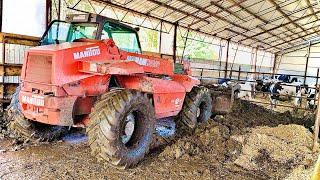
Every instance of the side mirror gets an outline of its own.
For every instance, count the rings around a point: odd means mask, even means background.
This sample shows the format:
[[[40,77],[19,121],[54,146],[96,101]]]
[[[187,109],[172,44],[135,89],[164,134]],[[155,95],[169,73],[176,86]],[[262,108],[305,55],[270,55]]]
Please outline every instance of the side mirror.
[[[138,27],[133,28],[138,32],[140,31],[140,28]]]

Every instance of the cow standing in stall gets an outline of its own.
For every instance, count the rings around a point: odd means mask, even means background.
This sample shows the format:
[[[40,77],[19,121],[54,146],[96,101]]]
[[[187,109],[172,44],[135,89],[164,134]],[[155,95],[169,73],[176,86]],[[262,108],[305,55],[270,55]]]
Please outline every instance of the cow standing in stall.
[[[283,90],[283,86],[282,88],[281,83],[276,81],[277,82],[273,82],[270,87],[269,92],[270,92],[269,96],[271,107],[271,109],[276,108],[277,105],[280,97],[280,91]]]
[[[305,87],[301,81],[294,81],[296,82],[288,83],[282,83],[283,90],[280,93],[280,95],[285,96],[287,96],[288,100],[292,99],[290,98],[297,95],[296,94],[298,93],[299,89],[303,95],[304,93],[305,95],[306,89],[305,91]]]
[[[263,97],[265,97],[266,93],[269,93],[270,89],[271,84],[272,86],[273,80],[269,78],[263,78],[265,79],[260,79],[255,82],[257,82],[256,89],[258,91],[262,92],[263,94],[262,98]]]
[[[293,77],[289,75],[283,74],[279,75],[276,79],[278,81],[285,83],[289,83],[298,82],[298,78],[297,77]]]
[[[312,110],[317,108],[316,100],[318,99],[318,92],[316,88],[316,84],[314,83],[312,83],[309,87],[307,93],[307,101],[306,108],[308,109],[312,109]]]
[[[288,100],[292,98],[290,97],[295,97],[294,99],[294,103],[295,107],[297,107],[301,106],[303,93],[304,94],[305,94],[307,90],[307,86],[303,85],[304,84],[300,81],[299,81],[297,77],[293,77],[288,75],[280,75],[280,76],[274,79],[270,78],[266,78],[257,80],[257,83],[256,87],[257,91],[259,91],[263,93],[263,98],[267,92],[268,94],[269,92],[269,96],[271,107],[271,108],[275,108],[277,105],[280,98],[280,96],[287,96]],[[309,100],[310,107],[312,107],[314,103],[313,100]],[[311,94],[317,94],[315,93],[309,93],[312,98],[312,96],[314,97],[315,96]]]
[[[302,101],[302,90],[303,89],[299,88],[296,93],[296,98],[295,96],[294,103],[295,107],[299,107],[301,105]]]
[[[238,95],[238,98],[244,98],[248,97],[249,100],[254,99],[255,93],[256,81],[253,76],[253,75],[249,78],[248,78],[246,82],[244,83],[246,84],[238,84],[241,86],[240,91]]]

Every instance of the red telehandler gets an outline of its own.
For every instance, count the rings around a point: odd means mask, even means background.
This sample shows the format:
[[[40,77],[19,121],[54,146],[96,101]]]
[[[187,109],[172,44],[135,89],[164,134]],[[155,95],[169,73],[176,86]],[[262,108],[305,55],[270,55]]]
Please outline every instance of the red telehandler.
[[[130,167],[142,160],[148,151],[153,138],[156,122],[179,115],[180,124],[192,129],[196,127],[197,123],[207,121],[212,113],[212,99],[210,91],[205,87],[201,86],[198,79],[191,77],[190,64],[186,62],[175,67],[171,61],[142,54],[137,30],[119,22],[99,15],[91,14],[67,15],[66,21],[53,21],[39,42],[39,46],[32,48],[27,52],[21,75],[21,83],[13,97],[8,109],[9,128],[16,134],[22,137],[32,139],[52,140],[60,135],[68,127],[86,127],[92,154],[104,163],[108,162],[117,167],[122,168]]]

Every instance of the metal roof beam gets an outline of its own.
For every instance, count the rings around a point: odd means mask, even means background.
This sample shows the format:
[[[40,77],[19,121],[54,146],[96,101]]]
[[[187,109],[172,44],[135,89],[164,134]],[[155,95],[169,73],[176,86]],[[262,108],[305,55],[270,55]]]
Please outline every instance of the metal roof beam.
[[[152,19],[159,20],[157,21],[162,21],[169,24],[174,25],[178,22],[173,22],[166,20],[160,18],[149,14],[145,14],[141,12],[137,11],[136,10],[125,7],[118,4],[116,4],[108,0],[90,0],[96,2],[105,4],[115,8],[120,9],[126,11],[128,11],[135,14],[151,18]],[[194,31],[204,35],[217,37],[217,38],[221,39],[226,40],[228,41],[229,39],[212,34],[201,31],[196,29],[191,29]],[[189,27],[181,24],[178,25],[183,28],[189,29]],[[244,46],[248,46],[245,44],[233,41],[229,41],[231,42],[240,44]],[[251,38],[255,41],[259,41],[257,42],[261,41],[255,38]],[[233,25],[238,26],[238,25],[234,23],[230,24]],[[262,42],[261,43],[265,44],[269,46],[271,46],[267,44]],[[247,30],[249,30],[245,28],[243,28],[241,29]]]
[[[307,7],[303,7],[299,9],[293,11],[288,14],[290,16],[294,14],[299,13],[309,8],[310,8],[310,6],[305,6]],[[276,21],[285,18],[282,16],[280,16],[273,19],[269,20],[268,21],[269,24]],[[260,24],[256,26],[253,26],[255,27],[249,29],[249,31],[253,31],[255,29],[262,26],[265,26]],[[318,4],[316,1],[315,3],[311,4],[311,7],[315,6],[319,5]],[[241,33],[246,33],[247,31],[243,32]],[[232,38],[236,37],[235,35],[234,37],[230,37]]]
[[[190,2],[183,0],[176,0],[178,1],[186,4],[192,7],[197,9],[201,9],[201,11],[202,11],[218,19],[226,22],[229,23],[229,24],[242,29],[248,31],[248,29],[247,28],[237,24],[229,20],[224,17],[220,16],[205,9],[202,9],[203,8],[199,6]],[[211,1],[211,3],[221,9],[225,10],[226,11],[230,11],[220,6],[220,5],[213,1]],[[249,38],[251,39],[258,42],[262,42],[261,41],[255,38]],[[147,0],[150,1],[155,1],[153,0]],[[266,44],[265,42],[264,44]]]
[[[242,34],[238,32],[228,28],[225,29],[229,31],[230,31],[230,32],[244,36],[249,39],[251,39],[258,42],[268,46],[272,46],[269,44],[264,42],[257,39],[254,39],[244,34]],[[275,49],[282,50],[280,48],[274,47]],[[268,49],[270,49],[269,47]]]
[[[238,2],[237,3],[230,6],[225,9],[231,9],[231,8],[243,3],[244,2],[248,0],[242,0]],[[212,4],[208,5],[208,6],[197,10],[197,12],[199,12],[208,8],[209,7],[213,6],[213,4]],[[213,13],[213,14],[217,15],[222,12],[224,11],[222,10],[218,10],[217,12]],[[206,19],[212,16],[213,15],[209,15],[204,18]],[[194,24],[196,24],[200,22],[201,21],[195,21]],[[187,17],[185,17],[179,20],[180,21],[185,18]]]
[[[292,42],[296,40],[300,39],[300,37],[292,39],[289,41],[287,41],[280,43],[277,44],[272,46],[271,47],[266,49],[267,50],[273,48],[275,48],[281,45],[285,44],[289,42]],[[302,36],[305,37],[309,36],[315,34],[316,34],[320,32],[320,30],[316,30],[315,32],[308,33]]]
[[[204,9],[200,6],[184,0],[177,0],[177,1],[187,4],[187,5],[197,9],[199,9],[203,12],[210,15],[211,16],[215,17],[215,18],[226,22],[229,23],[229,24],[242,29],[247,30],[247,28],[245,27],[243,27],[229,20],[224,17],[220,16],[215,13],[209,11],[205,9]],[[210,2],[213,3],[214,6],[216,3],[212,1]],[[155,1],[153,0],[147,0],[150,1]],[[219,4],[218,6],[220,6]]]
[[[252,36],[249,37],[254,37],[259,36],[261,35],[277,29],[287,25],[290,24],[291,24],[291,22],[287,22],[287,23],[282,24],[278,26],[271,28],[266,31],[261,32],[256,34]],[[292,21],[295,22],[296,22],[309,17],[312,16],[313,16],[313,14],[309,14],[305,16],[303,16]],[[320,12],[320,11],[316,11],[318,12],[315,12],[315,14],[319,14]]]
[[[297,34],[292,34],[288,36],[289,35],[284,34],[284,32],[280,32],[282,33],[278,33],[277,35],[283,35],[281,34],[285,35],[290,38],[296,35]],[[304,26],[307,25],[314,23],[315,23],[320,20],[315,20],[310,22],[309,22],[305,24],[304,25]],[[268,37],[260,40],[265,41],[271,38],[272,38],[272,36],[270,37]],[[315,28],[313,25],[312,27],[311,27],[307,29],[304,30],[308,31]],[[305,31],[302,30],[296,33],[301,33]],[[293,30],[297,29],[299,28],[296,28]]]
[[[274,0],[267,0],[274,6],[275,6],[277,11],[281,13],[284,17],[297,27],[298,27],[302,30],[304,30],[304,28],[302,27],[290,18],[281,8]],[[290,32],[294,33],[296,32],[294,32],[290,29],[288,29]],[[300,34],[296,34],[299,36],[300,36]],[[302,37],[301,37],[302,39],[304,38]]]
[[[316,15],[314,9],[311,5],[310,0],[306,0],[307,6],[309,6],[309,9],[317,20],[319,20],[318,16]]]
[[[103,3],[115,8],[120,9],[126,11],[132,12],[132,13],[147,17],[151,17],[149,18],[153,19],[167,23],[173,25],[175,25],[175,23],[170,21],[159,18],[160,17],[153,16],[149,14],[145,14],[141,12],[131,9],[127,8],[122,6],[109,1],[101,0],[91,0],[99,3]],[[205,35],[212,36],[214,35],[208,33],[196,30],[192,30],[194,31]],[[227,39],[222,37],[216,36],[214,36],[220,39],[227,40],[229,39]],[[179,25],[180,26],[184,28],[188,28],[187,26]]]
[[[190,2],[188,2],[184,0],[176,0],[178,1],[188,5],[189,6],[190,6],[197,9],[202,9],[200,10],[210,15],[215,17],[216,18],[226,22],[236,27],[246,30],[248,30],[247,28],[239,25],[221,16],[217,15],[216,14],[209,11],[205,9],[203,9],[199,6]],[[201,18],[191,14],[175,8],[171,6],[164,3],[160,2],[156,0],[146,0],[148,1],[162,6],[166,8],[171,8],[169,9],[175,10],[180,13],[189,16],[187,15],[206,21],[204,18]],[[225,10],[226,9],[222,7],[218,4],[212,1],[211,0],[211,4],[212,4],[216,6],[221,9]],[[267,45],[269,46],[271,46],[255,38],[249,38],[253,40]],[[210,24],[210,23],[211,22],[207,23]],[[230,12],[229,9],[228,11]],[[217,34],[216,36],[218,37]]]
[[[165,3],[157,1],[158,0],[146,0],[153,3],[159,6],[166,7],[164,8],[170,9],[186,16],[190,16],[196,19],[198,19],[207,23],[210,24],[210,22],[204,18],[201,18],[191,13],[186,12],[179,9],[173,7]]]
[[[310,46],[315,45],[320,43],[319,39],[316,40],[312,41],[307,41],[299,44],[293,47],[289,47],[281,50],[282,51],[277,51],[276,53],[280,53],[281,52],[281,54],[285,54],[300,50],[304,48],[310,44],[312,45]],[[287,51],[289,50],[291,49],[291,51]],[[312,36],[315,37],[317,36]]]
[[[186,16],[181,18],[178,20],[178,22],[183,20],[189,17],[190,16]],[[193,13],[192,14],[194,15],[202,11],[200,10],[202,9],[199,9],[197,10]],[[198,21],[194,21],[193,24],[196,24],[202,21],[200,20],[196,20]],[[209,6],[213,6],[211,4],[203,8],[205,9],[211,7]],[[210,14],[209,16],[207,16],[203,19],[206,19],[210,17]],[[217,14],[218,14],[218,12],[214,13]]]
[[[261,21],[265,24],[269,24],[269,22],[256,14],[252,12],[246,8],[241,5],[238,5],[238,7],[245,11],[245,12],[249,14],[255,18]],[[279,39],[284,40],[281,37],[273,33],[269,32],[268,32],[269,34],[278,38]],[[260,27],[258,28],[264,31],[266,31],[266,29],[262,27]],[[228,0],[230,1],[235,4],[236,4],[236,1],[234,0]],[[290,30],[287,27],[285,28],[288,30]]]

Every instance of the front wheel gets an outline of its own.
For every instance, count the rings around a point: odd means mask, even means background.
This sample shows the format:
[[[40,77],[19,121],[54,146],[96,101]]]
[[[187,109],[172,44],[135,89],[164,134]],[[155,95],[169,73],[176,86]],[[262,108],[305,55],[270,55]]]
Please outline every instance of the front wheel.
[[[181,114],[181,120],[182,124],[192,129],[194,129],[198,123],[207,122],[210,118],[212,114],[212,100],[211,95],[208,88],[202,87],[194,87],[191,92],[187,94],[184,103],[183,108]]]
[[[155,115],[153,107],[146,95],[140,92],[129,90],[117,90],[117,91],[104,94],[101,99],[97,101],[90,116],[90,123],[87,132],[91,149],[93,155],[97,157],[100,162],[108,162],[120,169],[131,167],[141,161],[148,152],[151,144],[155,125]]]

